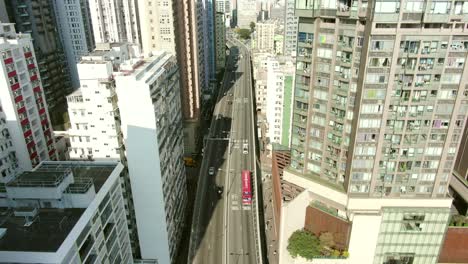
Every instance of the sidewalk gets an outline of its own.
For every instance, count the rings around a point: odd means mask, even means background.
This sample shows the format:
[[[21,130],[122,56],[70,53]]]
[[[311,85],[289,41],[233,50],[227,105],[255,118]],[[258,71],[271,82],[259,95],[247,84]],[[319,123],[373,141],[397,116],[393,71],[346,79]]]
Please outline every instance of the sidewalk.
[[[262,152],[260,157],[261,161],[263,179],[262,180],[264,212],[266,240],[267,246],[267,257],[269,261],[269,264],[278,264],[279,262],[277,253],[278,251],[278,235],[276,232],[276,223],[273,217],[273,208],[274,203],[272,195],[271,167],[272,163],[271,158],[267,157],[267,152]]]

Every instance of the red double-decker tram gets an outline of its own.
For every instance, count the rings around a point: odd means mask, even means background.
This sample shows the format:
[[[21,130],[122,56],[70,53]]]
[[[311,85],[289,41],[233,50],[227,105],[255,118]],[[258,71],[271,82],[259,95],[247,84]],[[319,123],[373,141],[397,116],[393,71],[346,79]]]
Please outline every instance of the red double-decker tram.
[[[243,204],[250,204],[252,203],[251,176],[251,172],[248,170],[243,170],[241,174],[242,180],[242,200]]]

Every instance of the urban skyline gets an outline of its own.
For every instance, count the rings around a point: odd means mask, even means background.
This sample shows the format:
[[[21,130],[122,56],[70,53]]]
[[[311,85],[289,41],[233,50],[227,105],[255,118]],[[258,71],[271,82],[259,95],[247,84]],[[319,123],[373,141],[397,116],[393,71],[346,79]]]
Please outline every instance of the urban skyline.
[[[330,1],[294,0],[11,0],[0,0],[0,239],[0,263],[212,263],[427,264],[468,263],[468,254],[462,241],[468,241],[468,65],[468,3],[463,1],[421,0]]]

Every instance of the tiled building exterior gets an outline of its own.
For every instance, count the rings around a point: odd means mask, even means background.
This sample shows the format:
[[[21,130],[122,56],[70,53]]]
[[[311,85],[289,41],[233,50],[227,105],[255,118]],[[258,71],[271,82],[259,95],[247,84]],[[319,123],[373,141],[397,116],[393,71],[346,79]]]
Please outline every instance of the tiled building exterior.
[[[305,208],[310,202],[317,201],[351,222],[352,226],[348,248],[350,257],[342,263],[436,263],[448,222],[451,203],[447,190],[468,112],[467,66],[465,62],[468,50],[468,3],[459,1],[319,1],[296,0],[296,15],[299,19],[297,43],[297,56],[291,139],[291,166],[285,172],[284,179],[307,189],[304,194],[290,203],[289,207]],[[288,239],[290,226],[281,230],[283,239]],[[281,244],[280,259],[289,259]]]
[[[36,59],[36,55],[33,48],[31,36],[27,34],[17,34],[14,25],[9,23],[0,23],[0,110],[0,123],[1,129],[0,151],[1,162],[0,169],[0,182],[7,182],[15,177],[18,172],[31,169],[42,161],[56,158],[55,144],[52,135],[52,130],[47,105],[44,94],[44,89],[39,72],[40,67]]]

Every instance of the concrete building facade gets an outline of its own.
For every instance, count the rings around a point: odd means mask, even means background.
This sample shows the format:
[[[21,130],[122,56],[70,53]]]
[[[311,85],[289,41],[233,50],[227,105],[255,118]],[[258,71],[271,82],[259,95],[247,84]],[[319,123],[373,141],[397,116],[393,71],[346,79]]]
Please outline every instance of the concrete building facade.
[[[292,114],[291,110],[294,74],[295,69],[291,61],[286,62],[273,57],[270,57],[267,62],[267,71],[266,106],[266,110],[265,112],[268,125],[267,128],[267,136],[269,139],[270,144],[280,144],[288,147],[290,139],[290,130]]]
[[[237,27],[242,28],[250,29],[250,23],[252,22],[256,23],[257,21],[257,15],[256,0],[237,0]]]
[[[140,34],[139,10],[138,1],[134,0],[89,0],[89,5],[93,31],[94,35],[95,43],[129,42],[136,44],[141,48],[142,44],[142,37]]]
[[[180,101],[179,75],[176,59],[173,55],[165,52],[160,52],[154,56],[143,60],[128,61],[121,65],[120,70],[115,77],[122,132],[125,145],[125,152],[128,166],[138,231],[139,243],[142,259],[155,259],[160,263],[171,263],[175,258],[183,230],[185,217],[185,205],[187,201],[185,179],[185,169],[183,161],[183,132],[182,115]]]
[[[8,183],[0,193],[0,210],[2,214],[0,228],[0,263],[133,263],[125,212],[124,200],[119,180],[119,176],[123,169],[123,164],[111,162],[43,162],[31,171],[23,172],[14,180]]]
[[[298,19],[295,15],[295,0],[286,0],[285,10],[284,43],[284,47],[283,54],[287,56],[295,56],[297,47],[297,37]]]
[[[88,1],[82,0],[65,1],[61,0],[53,0],[53,4],[57,26],[61,41],[64,48],[68,66],[70,71],[71,79],[73,88],[79,88],[79,80],[77,68],[77,64],[80,60],[81,57],[87,54],[94,49],[95,46]]]
[[[26,33],[30,34],[32,38],[34,51],[37,55],[36,59],[40,67],[41,79],[47,103],[51,116],[51,122],[54,127],[59,129],[63,129],[64,121],[63,116],[66,111],[66,102],[65,98],[72,90],[70,74],[65,55],[60,38],[51,1],[38,1],[40,0],[28,1],[17,0],[7,1],[3,0],[0,6],[4,5],[4,9],[0,14],[4,17],[0,17],[0,21],[15,23],[16,32]]]
[[[107,43],[98,43],[96,50],[84,57],[78,66],[82,86],[72,94],[67,97],[69,114],[71,126],[67,133],[70,146],[68,154],[72,160],[120,160],[126,167],[121,175],[122,188],[124,192],[128,227],[130,234],[132,251],[135,258],[140,258],[139,243],[133,203],[132,194],[125,155],[125,151],[120,124],[120,114],[117,103],[113,73],[119,69],[119,65],[124,61],[137,56],[138,47],[134,45],[118,43],[111,44]]]
[[[274,54],[275,50],[275,42],[274,44],[275,36],[275,27],[276,27],[275,23],[269,22],[265,23],[258,23],[256,24],[255,35],[255,48],[260,52],[268,52]]]
[[[197,24],[197,4],[191,1],[175,1],[175,12],[177,17],[175,27],[176,53],[179,67],[181,92],[181,104],[184,121],[184,151],[185,155],[190,155],[196,151],[196,145],[199,137],[198,133],[201,109],[201,90],[204,83],[201,78],[200,72],[205,67],[201,63],[203,60],[198,51],[202,48],[198,44],[198,38],[199,34]]]
[[[436,263],[450,212],[451,199],[448,195],[448,187],[467,114],[466,74],[468,70],[465,61],[468,44],[466,25],[468,18],[462,1],[451,5],[446,2],[380,2],[320,2],[297,0],[295,15],[299,17],[295,92],[294,94],[291,149],[291,165],[284,179],[307,189],[301,207],[316,201],[352,223],[348,248],[350,256],[346,263],[390,263],[394,261],[418,263]],[[284,241],[280,249],[283,258],[288,258]]]
[[[17,34],[13,23],[0,23],[0,52],[1,56],[0,67],[0,124],[1,128],[0,153],[1,158],[0,173],[0,183],[5,183],[13,179],[19,172],[31,169],[42,161],[56,158],[56,153],[51,124],[41,76],[39,75],[40,69],[30,34]]]
[[[149,56],[152,51],[163,50],[175,54],[176,52],[174,18],[175,5],[173,0],[165,0],[163,1],[139,1],[138,4],[140,26],[141,30],[142,48],[145,56]]]
[[[120,63],[135,56],[129,44],[98,44],[96,50],[83,57],[77,66],[81,85],[81,87],[67,97],[68,105],[68,112],[70,120],[70,128],[68,131],[71,146],[69,154],[71,159],[75,159],[80,160],[84,159],[97,160],[105,159],[120,160],[121,156],[121,144],[118,137],[118,130],[114,117],[119,115],[116,106],[115,81],[113,77],[114,72],[118,70]]]
[[[230,27],[231,23],[232,15],[231,0],[216,0],[216,12],[221,12],[225,14],[225,25],[226,27]]]
[[[131,45],[118,43],[99,46],[94,52],[83,58],[78,66],[82,87],[68,97],[70,118],[72,126],[69,132],[71,140],[71,159],[107,159],[121,160],[128,171],[122,177],[128,211],[130,234],[133,244],[134,256],[145,261],[159,261],[159,263],[169,263],[175,258],[184,225],[184,218],[186,200],[185,169],[183,162],[183,129],[178,69],[175,57],[166,51],[154,52],[154,56],[143,59],[137,56]]]
[[[215,64],[216,72],[219,72],[225,68],[226,60],[226,35],[225,18],[225,14],[221,12],[216,12],[215,18],[216,22],[215,29],[215,53],[216,59]]]

